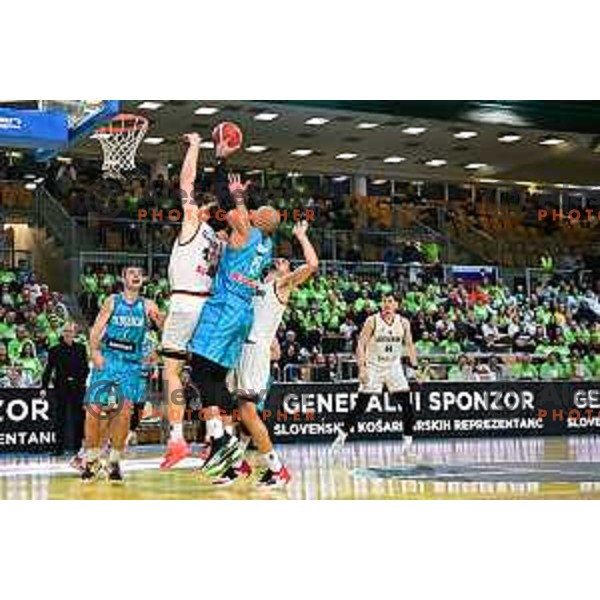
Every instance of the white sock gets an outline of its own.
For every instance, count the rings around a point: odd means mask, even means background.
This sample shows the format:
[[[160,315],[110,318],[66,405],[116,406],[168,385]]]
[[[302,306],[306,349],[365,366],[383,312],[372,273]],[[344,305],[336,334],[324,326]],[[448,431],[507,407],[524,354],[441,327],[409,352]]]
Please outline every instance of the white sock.
[[[267,453],[261,454],[261,458],[265,466],[266,466],[272,471],[276,473],[282,468],[282,464],[279,458],[277,453],[273,450]]]
[[[240,446],[244,452],[246,451],[251,441],[252,437],[247,435],[243,432],[240,432]]]
[[[173,441],[177,441],[182,440],[184,439],[183,432],[183,424],[181,423],[175,423],[171,425],[170,440]]]
[[[108,462],[112,464],[119,463],[121,455],[121,453],[115,449],[111,449],[109,456]]]
[[[213,439],[217,439],[221,438],[224,434],[224,429],[222,420],[219,418],[212,417],[207,420],[206,425],[207,436]]]
[[[93,449],[89,449],[86,454],[86,461],[89,462],[93,462],[97,460],[98,460],[100,453],[100,449],[95,448]]]

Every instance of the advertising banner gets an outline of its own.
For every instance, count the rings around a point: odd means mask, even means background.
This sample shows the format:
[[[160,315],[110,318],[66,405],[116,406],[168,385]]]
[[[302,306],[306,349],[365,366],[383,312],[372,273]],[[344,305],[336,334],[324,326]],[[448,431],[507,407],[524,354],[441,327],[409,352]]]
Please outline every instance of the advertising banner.
[[[416,414],[415,437],[424,438],[453,437],[483,437],[537,435],[559,435],[577,433],[600,433],[600,383],[550,382],[428,382],[414,388],[411,397]],[[270,391],[265,407],[264,417],[275,440],[281,442],[316,440],[332,440],[338,427],[356,401],[356,384],[315,384],[276,384]],[[393,402],[390,395],[372,396],[366,413],[359,421],[355,439],[386,439],[400,438],[402,431],[401,408]]]

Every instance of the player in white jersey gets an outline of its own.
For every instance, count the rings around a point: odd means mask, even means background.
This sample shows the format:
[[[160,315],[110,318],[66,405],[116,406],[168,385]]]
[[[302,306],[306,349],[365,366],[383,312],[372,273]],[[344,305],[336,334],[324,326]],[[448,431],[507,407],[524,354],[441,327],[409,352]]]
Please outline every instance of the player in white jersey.
[[[280,325],[292,291],[311,277],[318,270],[318,257],[307,235],[308,223],[304,221],[295,225],[293,233],[303,249],[304,263],[291,272],[288,259],[275,259],[273,267],[266,277],[253,301],[254,319],[252,328],[244,347],[237,367],[230,372],[228,378],[228,387],[237,398],[240,408],[240,419],[249,436],[242,436],[242,443],[248,444],[251,438],[258,450],[264,471],[259,481],[259,485],[270,486],[286,485],[290,478],[289,473],[274,450],[267,428],[257,412],[256,404],[267,393],[270,377],[270,365],[273,347],[276,342],[276,334]],[[240,472],[248,475],[250,471],[248,464],[243,461],[230,469],[214,483],[225,484],[236,479]]]
[[[201,139],[197,132],[184,135],[188,148],[180,175],[181,204],[183,212],[181,229],[174,243],[170,259],[168,273],[171,293],[169,309],[161,342],[161,353],[164,359],[164,385],[167,396],[167,414],[171,431],[165,458],[161,464],[162,469],[169,468],[190,454],[192,450],[183,437],[183,420],[185,405],[181,374],[187,355],[187,346],[198,322],[205,303],[211,292],[213,276],[217,266],[220,252],[220,241],[208,217],[209,211],[217,206],[217,199],[206,195],[201,197],[195,194],[195,183]]]
[[[414,410],[410,401],[410,390],[402,365],[402,357],[406,353],[412,368],[416,369],[417,365],[416,349],[413,340],[409,321],[397,313],[398,303],[393,295],[387,293],[383,298],[380,312],[367,318],[360,334],[357,346],[356,356],[359,373],[359,384],[357,401],[342,425],[333,446],[333,450],[339,450],[357,423],[359,416],[365,412],[372,395],[381,395],[385,386],[393,402],[402,406],[403,438],[406,445],[411,444],[414,424]]]

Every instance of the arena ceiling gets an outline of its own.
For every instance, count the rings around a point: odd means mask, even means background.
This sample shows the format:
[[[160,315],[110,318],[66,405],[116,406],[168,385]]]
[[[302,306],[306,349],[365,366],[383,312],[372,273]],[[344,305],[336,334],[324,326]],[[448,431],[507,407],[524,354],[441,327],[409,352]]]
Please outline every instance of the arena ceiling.
[[[142,160],[180,163],[184,152],[181,135],[189,131],[198,131],[207,142],[213,127],[220,121],[229,120],[240,123],[245,135],[244,150],[236,155],[233,163],[248,168],[272,168],[300,173],[326,173],[334,175],[366,174],[374,178],[402,180],[413,179],[460,181],[474,179],[600,186],[600,102],[412,101],[222,101],[217,100],[147,101],[124,101],[123,111],[145,114],[151,123],[146,139],[138,152]],[[71,149],[71,155],[101,156],[98,142],[90,139]]]

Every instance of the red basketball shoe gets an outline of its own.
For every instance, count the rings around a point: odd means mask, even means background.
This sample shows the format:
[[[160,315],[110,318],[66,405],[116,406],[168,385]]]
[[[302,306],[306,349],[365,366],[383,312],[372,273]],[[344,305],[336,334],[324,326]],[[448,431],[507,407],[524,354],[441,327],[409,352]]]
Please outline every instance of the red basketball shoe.
[[[169,441],[165,457],[160,465],[160,469],[163,470],[169,469],[182,460],[190,456],[192,452],[191,447],[184,439],[179,440]]]

